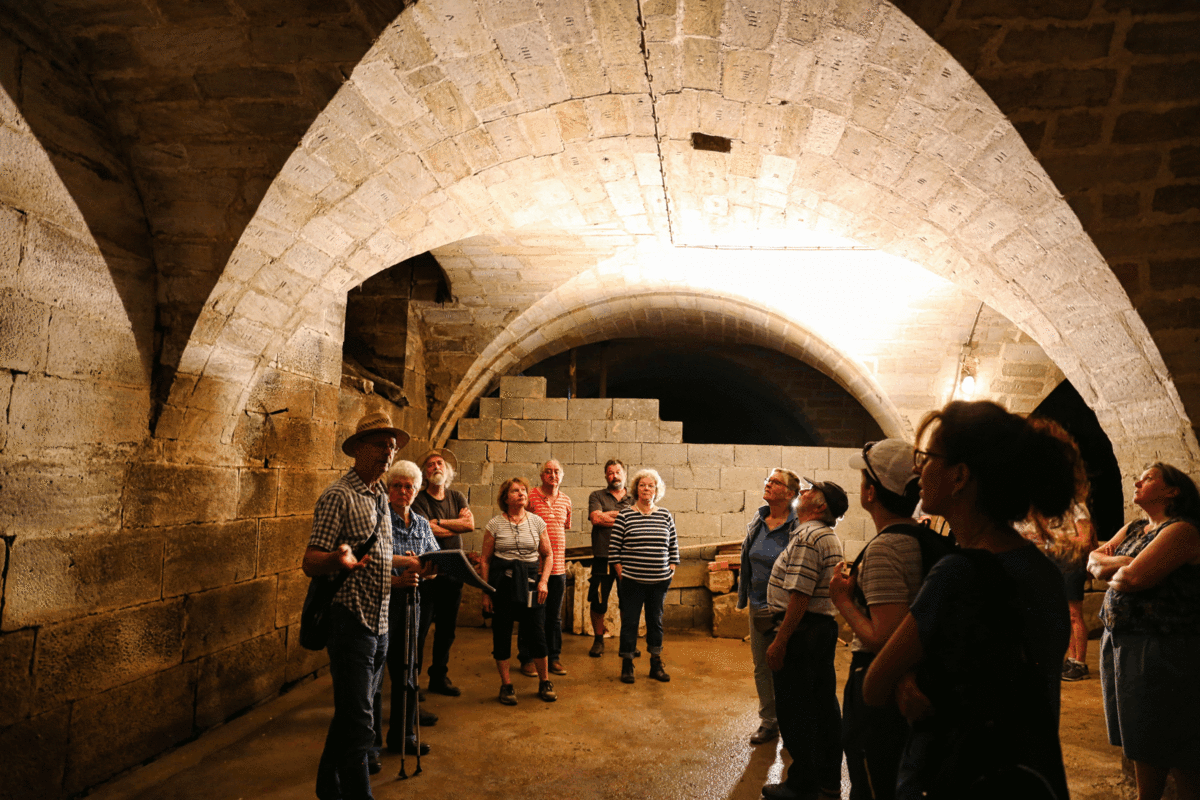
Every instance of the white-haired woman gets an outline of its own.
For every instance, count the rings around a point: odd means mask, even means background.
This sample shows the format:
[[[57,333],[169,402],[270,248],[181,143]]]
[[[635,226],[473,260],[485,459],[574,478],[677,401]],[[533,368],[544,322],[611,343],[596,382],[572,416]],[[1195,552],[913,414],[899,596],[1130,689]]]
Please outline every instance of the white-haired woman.
[[[665,495],[665,486],[660,475],[654,469],[643,469],[635,475],[630,486],[635,503],[620,512],[613,527],[609,547],[609,562],[615,569],[619,582],[618,592],[621,618],[619,653],[622,660],[621,682],[634,683],[633,661],[641,612],[645,608],[647,648],[650,654],[650,677],[663,682],[670,680],[662,661],[664,599],[676,567],[680,560],[675,522],[670,512],[655,505]]]

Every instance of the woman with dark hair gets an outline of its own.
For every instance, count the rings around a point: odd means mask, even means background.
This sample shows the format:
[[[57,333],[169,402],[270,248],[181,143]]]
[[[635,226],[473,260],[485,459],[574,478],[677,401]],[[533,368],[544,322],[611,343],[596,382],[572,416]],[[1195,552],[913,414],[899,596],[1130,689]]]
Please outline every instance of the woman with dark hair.
[[[919,476],[923,508],[947,519],[962,550],[935,563],[901,624],[870,666],[862,689],[866,703],[879,706],[894,698],[912,724],[898,778],[896,798],[1068,798],[1058,733],[1060,672],[1070,633],[1061,573],[1011,526],[1034,510],[1051,517],[1065,512],[1074,496],[1074,464],[1077,454],[1062,442],[991,402],[953,402],[925,417],[918,432],[913,468]]]
[[[1160,800],[1169,772],[1175,770],[1177,795],[1182,800],[1200,799],[1200,732],[1195,718],[1200,706],[1200,684],[1194,679],[1200,664],[1200,530],[1200,493],[1192,480],[1178,468],[1159,462],[1146,469],[1135,483],[1135,502],[1147,516],[1128,524],[1089,557],[1089,569],[1095,577],[1110,581],[1101,614],[1105,629],[1101,644],[1101,678],[1110,743],[1121,746],[1134,765],[1138,800]]]
[[[530,485],[520,477],[503,482],[496,501],[503,512],[490,520],[485,528],[481,559],[481,578],[495,587],[494,597],[484,594],[483,611],[493,613],[493,655],[501,681],[499,703],[516,706],[517,701],[510,677],[511,644],[514,622],[519,622],[522,629],[529,632],[527,646],[540,680],[538,695],[545,702],[554,702],[557,697],[547,673],[547,646],[544,633],[544,617],[551,557],[551,546],[544,519],[527,511]]]
[[[1096,547],[1096,534],[1087,505],[1091,489],[1085,465],[1081,458],[1077,458],[1074,476],[1075,492],[1071,507],[1059,517],[1048,517],[1032,509],[1026,519],[1016,525],[1018,531],[1041,548],[1045,554],[1059,569],[1063,576],[1071,622],[1071,636],[1067,656],[1062,668],[1062,681],[1087,680],[1089,672],[1086,662],[1088,632],[1083,615],[1082,603],[1088,576],[1087,565],[1088,554]],[[1057,422],[1048,418],[1031,417],[1029,421],[1034,428],[1044,430],[1064,442],[1078,454],[1078,447],[1073,437]]]

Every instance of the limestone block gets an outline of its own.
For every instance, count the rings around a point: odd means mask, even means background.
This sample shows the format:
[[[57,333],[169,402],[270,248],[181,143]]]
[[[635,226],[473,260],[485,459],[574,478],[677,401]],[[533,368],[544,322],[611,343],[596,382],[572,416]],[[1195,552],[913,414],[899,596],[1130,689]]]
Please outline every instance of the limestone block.
[[[782,448],[778,446],[760,445],[734,445],[734,466],[743,467],[761,467],[768,470],[777,467],[781,464]]]
[[[546,379],[542,377],[521,377],[507,376],[500,379],[500,398],[523,398],[546,399]]]
[[[90,616],[59,625],[45,626],[39,633],[33,707],[34,713],[150,675],[180,663],[182,656],[183,600],[171,600]]]
[[[723,569],[715,571],[708,571],[706,578],[706,583],[708,590],[714,594],[719,595],[729,593],[733,588],[735,582],[733,570],[728,569]]]
[[[637,442],[637,421],[631,420],[615,420],[603,422],[596,420],[593,424],[593,433],[597,431],[597,426],[603,426],[603,440],[610,442]]]
[[[546,442],[546,423],[541,420],[528,420],[506,419],[500,421],[500,438],[508,442]]]
[[[279,492],[280,469],[243,469],[238,471],[239,494],[237,512],[237,518],[266,517],[274,516]]]
[[[2,790],[4,798],[49,798],[62,796],[63,790],[62,782],[65,773],[70,725],[70,709],[65,706],[48,713],[21,720],[8,727],[0,727],[0,752],[4,753],[4,785]]]
[[[689,559],[683,559],[677,567],[671,582],[671,588],[676,590],[685,589],[693,589],[705,586],[708,571],[706,562]]]
[[[0,694],[0,730],[14,724],[28,714],[32,690],[32,669],[35,638],[35,632],[32,628],[0,636],[0,674],[5,676],[5,691]]]
[[[320,494],[344,473],[340,470],[332,470],[312,471],[295,469],[281,470],[280,479],[280,491],[278,505],[278,515],[285,516],[311,514]]]
[[[461,487],[462,484],[477,485],[489,485],[493,482],[495,465],[489,462],[460,462],[458,475],[456,479]]]
[[[0,293],[0,368],[29,373],[40,369],[46,364],[50,321],[50,306],[24,298],[9,291]],[[17,260],[15,254],[10,261],[4,262],[15,267]]]
[[[524,418],[524,398],[501,398],[501,412],[500,416],[503,418],[518,419]]]
[[[725,445],[689,444],[687,462],[693,467],[699,466],[720,467],[731,467],[734,463],[734,445]]]
[[[681,588],[679,595],[679,604],[695,607],[707,606],[711,605],[711,594],[706,587],[694,587],[692,588]]]
[[[669,603],[664,605],[663,626],[665,630],[678,631],[686,631],[694,629],[695,623],[694,606]]]
[[[77,529],[116,529],[121,523],[121,503],[128,463],[109,462],[100,457],[85,459],[81,457],[65,462],[36,458],[6,461],[3,479],[0,483],[0,528],[10,535],[27,535],[42,536],[58,531]],[[37,498],[37,502],[30,502],[30,498]]]
[[[600,398],[570,398],[567,403],[568,409],[568,420],[608,420],[613,418],[613,400]]]
[[[748,502],[747,508],[741,513],[722,514],[720,527],[721,535],[720,542],[737,541],[745,537],[746,527],[750,520],[753,512],[757,510],[754,505]]]
[[[782,447],[782,465],[787,468],[798,472],[803,475],[815,469],[826,469],[832,466],[841,466],[831,463],[829,449],[820,447]],[[842,462],[844,464],[848,463],[848,459]]]
[[[728,467],[721,470],[721,489],[727,491],[758,491],[769,474],[769,470],[759,467]]]
[[[553,442],[586,442],[591,435],[591,427],[592,421],[583,419],[576,420],[551,420],[546,423],[547,439]]]
[[[7,453],[35,453],[51,447],[72,447],[93,443],[109,445],[140,442],[147,434],[149,423],[149,396],[145,389],[103,385],[74,380],[28,375],[16,375],[13,382],[8,413]]]
[[[457,619],[457,625],[461,627],[483,627],[485,623],[482,613],[482,601],[483,595],[482,590],[472,586],[464,586],[462,596],[462,602],[459,608]]]
[[[549,398],[547,399],[528,399],[524,401],[523,416],[526,419],[557,420],[567,420],[567,398]]]
[[[479,418],[496,418],[501,416],[501,398],[493,398],[488,397],[479,399]]]
[[[544,442],[532,442],[522,441],[510,443],[508,447],[508,459],[509,463],[521,462],[525,463],[538,464],[539,468],[535,474],[540,474],[540,465],[551,458],[551,444]]]
[[[715,638],[745,639],[749,633],[749,619],[747,609],[736,609],[737,599],[736,593],[712,597],[712,633]]]
[[[612,419],[631,419],[653,421],[658,421],[658,400],[640,400],[614,397],[612,403]]]
[[[186,633],[184,641],[184,659],[189,660],[203,656],[266,633],[274,628],[277,577],[273,576],[189,595],[186,600]]]
[[[312,515],[264,519],[259,522],[257,575],[261,577],[300,568],[312,528]]]
[[[292,683],[306,676],[313,674],[327,666],[329,662],[327,650],[315,651],[308,650],[300,646],[299,639],[299,622],[287,628],[287,662],[285,670],[285,683]]]
[[[286,653],[286,630],[277,630],[255,639],[235,645],[199,661],[195,706],[195,725],[203,729],[223,722],[236,712],[276,695],[282,687],[285,679]]]
[[[164,597],[172,597],[254,578],[256,555],[258,550],[257,521],[246,520],[233,523],[184,526],[165,530],[165,551],[162,569],[162,592]]]
[[[457,438],[463,440],[493,440],[500,439],[502,428],[500,419],[496,418],[469,419],[465,418],[459,420],[457,427]]]
[[[276,628],[283,628],[300,622],[303,603],[311,579],[298,569],[280,573],[278,577],[278,587],[276,596],[275,623]]]
[[[159,531],[128,531],[118,535],[107,533],[81,534],[66,538],[18,538],[10,548],[3,626],[9,630],[67,619],[95,611],[128,606],[157,599],[160,595],[164,536]]]
[[[1104,592],[1090,591],[1085,593],[1082,607],[1084,623],[1090,637],[1102,631],[1104,627],[1099,617],[1105,594]]]
[[[683,33],[687,35],[699,36],[716,37],[720,35],[725,3],[710,0],[685,0],[683,12]]]
[[[137,527],[145,526],[149,527],[231,519],[235,517],[238,497],[238,475],[236,470],[166,464],[152,464],[140,463],[131,468],[127,496],[126,524]]]
[[[681,82],[683,87],[714,92],[719,92],[722,72],[720,44],[715,39],[690,37],[683,40],[681,71]]]
[[[636,440],[645,443],[657,443],[660,441],[659,434],[659,422],[655,420],[642,420],[630,420],[636,424],[635,435]]]
[[[654,466],[683,466],[689,464],[689,450],[687,445],[679,444],[665,444],[643,443],[642,448],[642,459],[644,463]]]
[[[483,462],[488,460],[488,447],[484,442],[472,441],[450,440],[446,445],[455,455],[461,465],[471,462]]]
[[[741,491],[719,490],[696,490],[696,510],[701,513],[710,514],[723,514],[743,511],[745,507],[745,493]]]
[[[71,742],[65,788],[69,792],[77,792],[143,760],[192,735],[196,678],[194,665],[184,664],[107,692],[89,697],[75,704],[71,719]]]
[[[678,525],[681,546],[720,541],[720,519],[718,515],[695,513],[686,515],[686,519]]]
[[[663,501],[667,503],[672,511],[682,513],[697,511],[697,491],[693,489],[678,489],[676,490],[669,490],[664,496]],[[664,474],[664,480],[669,487],[671,480]]]

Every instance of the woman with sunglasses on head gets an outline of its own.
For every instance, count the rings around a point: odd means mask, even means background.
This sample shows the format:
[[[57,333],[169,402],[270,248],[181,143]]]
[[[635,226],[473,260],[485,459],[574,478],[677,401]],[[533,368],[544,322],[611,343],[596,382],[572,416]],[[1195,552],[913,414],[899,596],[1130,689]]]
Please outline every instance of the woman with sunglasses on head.
[[[919,475],[923,508],[948,520],[962,550],[944,557],[931,569],[906,617],[869,667],[862,692],[867,703],[881,706],[894,697],[912,725],[900,768],[896,798],[1052,798],[1066,800],[1068,795],[1058,735],[1060,674],[1069,636],[1069,620],[1062,578],[1057,568],[1011,526],[1033,510],[1051,517],[1066,512],[1074,496],[1074,452],[1062,442],[991,402],[955,402],[927,416],[918,431],[914,470]]]
[[[1126,525],[1107,544],[1091,553],[1088,565],[1093,576],[1110,582],[1100,616],[1106,628],[1101,644],[1101,678],[1110,743],[1121,746],[1134,765],[1138,800],[1160,800],[1169,772],[1175,771],[1177,795],[1182,800],[1200,798],[1200,732],[1194,719],[1200,707],[1200,685],[1195,678],[1200,659],[1200,501],[1195,482],[1178,468],[1159,462],[1146,469],[1136,481],[1134,501],[1147,516]]]

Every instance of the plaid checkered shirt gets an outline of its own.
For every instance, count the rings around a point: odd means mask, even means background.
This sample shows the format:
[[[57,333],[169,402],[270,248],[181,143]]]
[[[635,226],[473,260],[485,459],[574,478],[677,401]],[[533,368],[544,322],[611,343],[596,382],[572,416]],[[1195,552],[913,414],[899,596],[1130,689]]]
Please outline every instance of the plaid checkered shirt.
[[[334,597],[334,601],[354,613],[365,627],[377,634],[385,634],[388,630],[388,601],[390,593],[391,558],[393,550],[391,523],[386,491],[380,482],[373,488],[367,487],[354,469],[350,470],[325,490],[316,503],[309,546],[329,552],[336,550],[341,544],[348,544],[353,548],[366,541],[378,527],[379,537],[370,553],[371,559],[366,566],[351,573]]]

